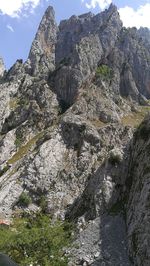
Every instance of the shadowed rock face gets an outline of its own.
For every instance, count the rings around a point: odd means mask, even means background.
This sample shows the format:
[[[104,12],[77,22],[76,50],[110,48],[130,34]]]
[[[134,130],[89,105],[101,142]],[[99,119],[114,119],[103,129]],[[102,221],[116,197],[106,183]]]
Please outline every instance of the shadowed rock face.
[[[8,256],[1,253],[0,254],[0,266],[17,266],[17,264],[11,260]]]
[[[72,220],[76,222],[78,231],[74,246],[67,250],[72,256],[68,265],[103,265],[117,266],[138,265],[149,266],[149,206],[148,202],[149,196],[149,116],[133,136],[133,134],[145,115],[150,109],[149,103],[150,93],[150,62],[149,33],[148,29],[123,28],[117,9],[114,5],[110,5],[109,9],[97,15],[91,13],[75,16],[61,22],[59,26],[56,25],[53,8],[49,7],[45,12],[34,40],[32,44],[28,59],[24,64],[22,60],[17,60],[10,70],[3,75],[4,67],[0,60],[0,76],[4,75],[0,81],[0,216],[9,217],[20,208],[23,212],[27,210],[18,204],[19,197],[24,191],[32,200],[32,204],[28,206],[28,211],[40,211],[39,201],[44,197],[46,202],[46,211],[56,218]]]
[[[130,191],[128,199],[127,208],[127,222],[129,245],[129,249],[132,259],[136,265],[144,265],[149,266],[150,250],[149,251],[150,236],[149,232],[150,226],[150,219],[149,221],[150,213],[150,167],[149,168],[150,160],[149,151],[150,143],[150,139],[149,135],[150,131],[150,116],[147,116],[138,129],[135,134],[132,145],[131,159],[130,164],[128,178],[127,177],[128,192]]]

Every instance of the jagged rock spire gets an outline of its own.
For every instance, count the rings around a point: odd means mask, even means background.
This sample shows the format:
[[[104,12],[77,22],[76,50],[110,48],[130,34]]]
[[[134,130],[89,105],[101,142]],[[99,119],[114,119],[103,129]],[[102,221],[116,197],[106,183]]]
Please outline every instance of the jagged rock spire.
[[[5,69],[4,63],[2,58],[0,56],[0,76],[3,76]]]
[[[31,70],[33,75],[36,75],[40,73],[45,76],[47,76],[49,71],[50,71],[54,70],[55,60],[55,47],[57,30],[57,26],[55,20],[55,13],[53,7],[49,6],[46,11],[42,19],[39,27],[34,40],[32,44],[28,59],[29,59]]]

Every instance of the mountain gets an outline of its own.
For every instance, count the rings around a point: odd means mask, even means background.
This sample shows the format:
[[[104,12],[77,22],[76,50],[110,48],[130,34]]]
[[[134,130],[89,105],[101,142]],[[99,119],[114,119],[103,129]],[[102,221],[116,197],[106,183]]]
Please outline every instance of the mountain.
[[[0,189],[0,217],[9,218],[20,212],[34,212],[42,210],[42,200],[44,199],[44,211],[50,214],[53,219],[65,219],[75,222],[77,230],[74,244],[66,252],[71,255],[68,265],[97,265],[126,266],[130,265],[149,266],[149,248],[150,236],[149,231],[150,199],[149,176],[150,170],[149,166],[150,118],[148,114],[150,107],[150,32],[147,28],[124,28],[121,21],[116,7],[112,3],[107,10],[96,15],[89,13],[78,16],[74,15],[67,20],[61,21],[58,27],[56,23],[53,7],[48,7],[43,17],[31,47],[28,58],[25,63],[20,59],[6,72],[2,59],[0,59]]]

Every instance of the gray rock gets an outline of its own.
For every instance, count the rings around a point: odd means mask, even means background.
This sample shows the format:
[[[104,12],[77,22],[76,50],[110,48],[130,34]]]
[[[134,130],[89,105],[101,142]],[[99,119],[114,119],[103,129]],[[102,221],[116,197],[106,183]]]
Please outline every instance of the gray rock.
[[[2,77],[4,73],[5,69],[4,62],[3,64],[3,60],[4,59],[0,58],[0,77]]]
[[[128,195],[127,210],[126,208],[127,214],[127,223],[128,233],[129,249],[130,255],[136,266],[137,265],[144,265],[149,266],[149,260],[150,256],[149,247],[150,236],[149,231],[149,220],[150,210],[149,206],[150,190],[149,180],[150,176],[149,159],[149,145],[150,119],[148,116],[143,123],[139,127],[134,137],[132,145],[132,150],[130,160],[130,165],[128,177],[127,182],[127,191]]]
[[[28,59],[25,66],[27,70],[31,75],[35,76],[39,75],[47,79],[49,72],[54,70],[55,66],[55,47],[57,30],[57,26],[55,20],[55,16],[53,8],[49,6],[46,11],[43,17],[41,22],[34,40],[32,44]]]

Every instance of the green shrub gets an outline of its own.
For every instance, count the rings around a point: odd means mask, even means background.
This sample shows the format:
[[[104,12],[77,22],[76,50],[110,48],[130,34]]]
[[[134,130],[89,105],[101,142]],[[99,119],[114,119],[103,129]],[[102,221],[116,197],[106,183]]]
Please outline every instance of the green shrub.
[[[17,148],[21,147],[24,140],[23,134],[24,133],[20,131],[22,130],[18,129],[16,131],[16,137],[15,144]]]
[[[0,177],[7,172],[10,168],[10,167],[11,166],[7,165],[1,170],[0,171]]]
[[[138,130],[138,132],[141,138],[146,141],[149,139],[150,135],[150,130],[149,126],[145,123],[143,122],[140,126]]]
[[[124,208],[125,203],[125,199],[120,199],[122,200],[119,200],[114,204],[112,206],[109,210],[109,214],[112,215],[116,215],[120,213],[125,213],[125,206]]]
[[[102,64],[104,65],[101,65],[97,68],[96,73],[96,77],[99,77],[104,80],[110,80],[112,77],[112,69],[106,65]]]
[[[24,207],[28,207],[29,205],[32,201],[28,193],[24,192],[22,192],[20,196],[18,201],[19,205],[23,206]]]
[[[19,105],[23,107],[27,107],[29,104],[30,103],[29,98],[25,97],[21,98],[20,97]]]
[[[71,234],[72,226],[63,222],[58,222],[52,223],[49,217],[45,215],[38,214],[34,216],[26,218],[20,218],[14,221],[14,225],[9,228],[0,228],[0,248],[1,252],[9,255],[18,265],[22,266],[26,266],[31,264],[35,266],[37,265],[44,266],[68,266],[68,260],[64,253],[64,248],[70,244],[71,240]]]
[[[119,164],[122,160],[123,159],[122,155],[123,156],[119,150],[114,148],[114,149],[110,151],[109,156],[109,162],[113,165]]]
[[[47,200],[46,196],[42,195],[39,200],[38,203],[42,210],[42,212],[44,212],[45,214],[47,207]]]

